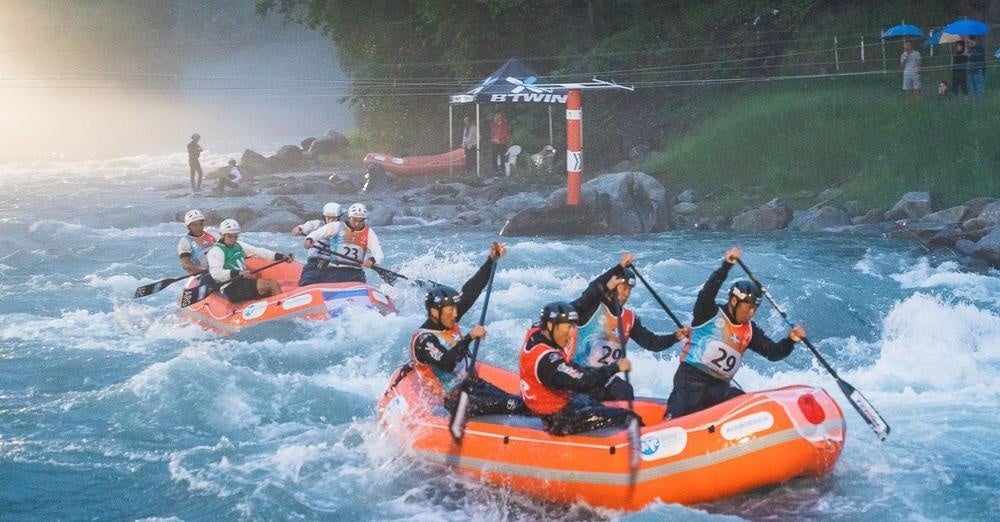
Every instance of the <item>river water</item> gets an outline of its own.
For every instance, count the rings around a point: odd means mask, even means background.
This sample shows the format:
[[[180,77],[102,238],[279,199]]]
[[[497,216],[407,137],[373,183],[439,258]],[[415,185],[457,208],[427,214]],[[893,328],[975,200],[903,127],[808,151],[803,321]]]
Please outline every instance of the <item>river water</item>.
[[[1000,450],[991,438],[1000,428],[1000,273],[965,274],[953,263],[934,264],[916,255],[913,244],[882,238],[816,235],[673,232],[635,237],[508,239],[509,253],[498,269],[482,359],[515,369],[518,344],[541,305],[554,298],[572,299],[625,249],[635,252],[640,270],[683,320],[689,320],[696,292],[730,245],[743,246],[746,260],[844,378],[869,398],[894,429],[885,443],[876,438],[803,346],[778,364],[750,354],[736,379],[747,390],[801,383],[826,387],[848,416],[848,441],[833,473],[699,506],[655,505],[631,515],[540,502],[407,459],[405,448],[383,436],[374,417],[375,404],[392,370],[406,360],[408,336],[422,321],[422,296],[415,288],[387,288],[401,310],[387,317],[356,309],[328,322],[278,322],[223,338],[177,317],[178,284],[141,301],[130,298],[136,286],[179,274],[175,246],[184,226],[170,220],[172,213],[219,202],[186,194],[186,158],[176,155],[88,163],[4,165],[0,172],[0,519],[242,519],[415,520],[744,519],[993,520],[1000,511]],[[406,274],[460,286],[482,262],[495,230],[441,226],[379,228],[388,266]],[[633,381],[640,395],[667,397],[678,361],[676,349],[654,355],[632,346]],[[648,293],[639,287],[630,301],[648,327],[661,331],[674,329]],[[284,234],[246,232],[242,240],[302,255],[298,240]],[[756,320],[776,338],[786,329],[774,310],[763,304]],[[270,199],[262,197],[250,203],[264,207]]]

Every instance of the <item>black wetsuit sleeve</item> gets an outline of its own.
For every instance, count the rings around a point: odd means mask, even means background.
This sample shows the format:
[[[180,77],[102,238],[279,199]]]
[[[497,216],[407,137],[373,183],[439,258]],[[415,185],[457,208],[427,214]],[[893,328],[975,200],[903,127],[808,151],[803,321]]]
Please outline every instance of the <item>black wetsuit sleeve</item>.
[[[792,352],[795,343],[787,337],[779,342],[776,342],[769,338],[755,323],[751,322],[752,330],[752,336],[751,341],[748,346],[749,349],[762,355],[771,361],[778,361],[787,357]]]
[[[571,362],[567,362],[557,353],[553,352],[546,355],[539,361],[537,369],[539,379],[544,385],[554,389],[569,390],[581,392],[585,392],[601,388],[617,371],[617,365],[609,365],[596,369],[582,367]]]
[[[635,341],[638,345],[647,350],[655,352],[659,352],[669,348],[678,341],[674,333],[663,335],[659,335],[652,332],[646,328],[641,324],[640,318],[636,316],[634,324],[630,332],[630,339]]]
[[[443,345],[438,337],[431,333],[423,333],[416,339],[414,348],[416,358],[419,362],[430,365],[445,371],[449,372],[453,371],[459,361],[467,354],[469,343],[471,338],[467,336],[450,349]]]
[[[461,300],[457,307],[458,319],[461,319],[464,315],[474,304],[488,283],[491,268],[494,262],[490,257],[480,268],[463,286],[461,290]]]
[[[617,264],[590,282],[588,286],[578,299],[571,302],[579,317],[579,324],[585,324],[591,318],[598,308],[604,295],[607,291],[607,284],[611,277],[616,275],[621,276],[624,270]]]
[[[692,325],[697,326],[703,324],[717,314],[718,307],[715,301],[716,295],[727,277],[730,270],[733,265],[723,261],[722,266],[712,273],[699,292],[695,305],[693,313]]]

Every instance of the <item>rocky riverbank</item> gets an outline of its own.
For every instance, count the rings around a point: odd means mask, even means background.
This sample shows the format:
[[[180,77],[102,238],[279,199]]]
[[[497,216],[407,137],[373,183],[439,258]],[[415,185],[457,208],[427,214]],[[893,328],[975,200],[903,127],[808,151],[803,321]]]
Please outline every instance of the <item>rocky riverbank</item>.
[[[718,210],[709,197],[700,197],[688,189],[675,196],[656,179],[639,171],[604,174],[583,184],[580,206],[565,206],[566,192],[561,174],[548,179],[514,177],[426,176],[403,178],[377,173],[367,174],[359,168],[325,168],[324,156],[346,146],[346,138],[332,131],[322,138],[303,140],[301,146],[287,145],[269,158],[247,149],[239,165],[250,181],[241,190],[223,197],[201,197],[206,201],[197,203],[212,223],[233,216],[249,230],[284,232],[306,220],[318,218],[322,205],[329,200],[347,204],[360,200],[369,207],[371,226],[404,225],[454,225],[502,228],[505,236],[549,236],[650,233],[674,229],[734,230],[744,232],[790,231],[808,233],[838,233],[904,237],[912,240],[927,252],[938,250],[952,254],[964,265],[976,271],[1000,265],[1000,200],[989,197],[976,198],[956,207],[940,208],[931,192],[908,192],[889,210],[860,208],[856,201],[840,201],[843,195],[836,187],[819,193],[802,192],[793,196],[797,207],[813,204],[805,210],[795,210],[785,199],[777,198],[730,216]],[[171,188],[174,198],[186,195],[180,185]],[[205,187],[213,186],[215,173],[210,173]],[[184,209],[178,209],[173,217],[178,219]]]

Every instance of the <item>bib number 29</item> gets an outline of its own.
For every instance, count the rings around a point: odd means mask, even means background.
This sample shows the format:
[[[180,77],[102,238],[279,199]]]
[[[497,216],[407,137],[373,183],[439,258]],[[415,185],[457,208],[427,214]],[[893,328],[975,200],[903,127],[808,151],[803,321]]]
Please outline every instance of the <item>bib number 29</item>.
[[[736,356],[719,347],[716,347],[719,353],[718,357],[711,359],[711,363],[724,372],[728,374],[734,370],[738,362]]]
[[[620,347],[614,347],[606,345],[603,345],[599,347],[601,354],[598,360],[601,365],[607,365],[618,361],[624,357],[624,349]]]

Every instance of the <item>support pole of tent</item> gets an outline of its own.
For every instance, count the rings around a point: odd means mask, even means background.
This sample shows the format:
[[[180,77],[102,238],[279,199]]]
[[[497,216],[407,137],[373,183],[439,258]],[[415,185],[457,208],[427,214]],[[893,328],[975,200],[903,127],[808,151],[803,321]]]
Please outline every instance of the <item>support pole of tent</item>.
[[[552,105],[548,105],[548,110],[549,132],[549,136],[548,145],[553,145],[554,147],[553,126],[552,109]]]
[[[569,89],[567,95],[566,107],[567,149],[567,198],[566,202],[568,206],[575,206],[580,203],[582,175],[582,98],[580,89]]]
[[[476,171],[477,177],[481,177],[481,168],[480,164],[481,152],[481,141],[480,137],[481,133],[480,118],[480,106],[478,102],[476,104],[476,130],[477,134],[476,141],[477,147],[476,156],[477,154],[476,163]]]
[[[449,103],[449,123],[448,127],[449,131],[449,151],[454,151],[453,142],[453,106]],[[449,176],[453,176],[453,167],[451,163],[449,163]],[[464,135],[463,137],[463,150],[464,148]]]
[[[863,66],[865,62],[865,51],[864,38],[863,35],[860,39],[860,52],[861,62]]]
[[[834,42],[835,64],[835,68],[838,73],[840,71],[839,56],[839,51],[838,38],[835,34],[834,38]]]

